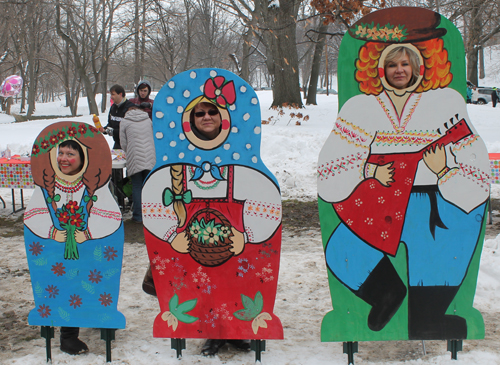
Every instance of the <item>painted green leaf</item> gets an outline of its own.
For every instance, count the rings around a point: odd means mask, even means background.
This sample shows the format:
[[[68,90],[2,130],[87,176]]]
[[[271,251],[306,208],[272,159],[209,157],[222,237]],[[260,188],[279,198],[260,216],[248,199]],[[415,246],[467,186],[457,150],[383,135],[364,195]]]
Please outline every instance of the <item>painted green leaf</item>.
[[[40,258],[39,258],[35,260],[32,261],[35,263],[35,265],[39,266],[43,266],[47,264],[47,259],[42,257]]]
[[[185,313],[194,309],[197,303],[197,298],[189,300],[179,304],[179,299],[177,295],[178,294],[174,294],[169,303],[169,309],[172,314],[181,322],[186,323],[192,323],[198,320],[198,318]]]
[[[94,250],[94,259],[97,261],[101,261],[103,260],[103,256],[101,246],[96,246],[96,248]]]
[[[111,269],[107,270],[104,274],[104,276],[106,279],[110,279],[113,276],[118,272],[121,270],[114,268],[116,269]]]
[[[177,308],[179,301],[178,295],[177,294],[173,294],[175,295],[170,299],[169,304],[169,308],[170,312],[172,312]]]
[[[239,310],[233,313],[234,316],[241,320],[249,321],[254,319],[256,317],[262,312],[263,306],[263,299],[262,295],[259,290],[256,294],[254,300],[242,294],[241,293],[242,302],[244,309]]]
[[[36,282],[35,286],[34,291],[37,295],[38,297],[42,297],[43,292],[43,288],[40,286],[39,282]]]
[[[79,271],[79,269],[75,269],[77,268],[69,270],[66,276],[68,279],[72,279],[76,277]]]
[[[91,294],[94,294],[95,292],[94,287],[90,284],[84,281],[82,281],[82,285],[85,290]]]
[[[70,319],[70,314],[62,309],[63,308],[59,307],[58,310],[60,316],[64,321],[68,322]]]

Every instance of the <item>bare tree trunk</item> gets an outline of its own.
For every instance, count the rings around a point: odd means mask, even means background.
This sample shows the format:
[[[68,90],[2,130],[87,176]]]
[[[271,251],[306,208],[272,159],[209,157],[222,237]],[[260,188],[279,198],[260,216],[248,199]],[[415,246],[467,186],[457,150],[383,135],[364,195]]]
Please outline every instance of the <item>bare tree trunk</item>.
[[[470,24],[469,29],[469,35],[468,39],[466,43],[467,65],[467,79],[473,83],[474,85],[478,85],[478,56],[479,48],[478,50],[479,41],[481,34],[481,30],[482,16],[479,5],[476,3],[471,12]]]
[[[318,29],[318,36],[316,42],[311,71],[311,75],[309,85],[307,96],[306,105],[318,105],[316,100],[319,75],[323,50],[325,45],[326,33],[328,26],[321,21],[320,25]]]
[[[35,110],[35,103],[37,91],[37,85],[36,64],[36,53],[35,30],[35,11],[36,3],[33,1],[29,1],[27,4],[27,19],[26,19],[28,31],[28,39],[32,40],[28,43],[28,72],[29,76],[28,95],[28,103],[27,118],[31,117]]]
[[[74,41],[66,34],[61,30],[60,21],[60,5],[58,0],[56,3],[56,27],[57,33],[70,47],[73,53],[74,57],[75,66],[79,74],[80,78],[83,83],[87,98],[89,109],[90,114],[98,114],[98,108],[95,99],[95,93],[90,79],[86,72],[85,68],[80,59],[80,56],[78,52],[78,48]]]
[[[271,36],[267,38],[270,40],[268,51],[273,55],[274,64],[270,73],[274,73],[273,98],[272,106],[282,106],[286,104],[294,105],[300,108],[303,107],[300,90],[298,59],[296,43],[296,26],[295,21],[298,11],[298,1],[282,0],[279,7],[273,7],[269,9],[268,25],[270,29]]]
[[[134,27],[135,32],[134,37],[134,82],[136,86],[140,80],[141,75],[140,72],[140,44],[139,39],[140,39],[139,35],[140,27],[139,0],[135,0],[135,5],[134,3],[135,8]]]

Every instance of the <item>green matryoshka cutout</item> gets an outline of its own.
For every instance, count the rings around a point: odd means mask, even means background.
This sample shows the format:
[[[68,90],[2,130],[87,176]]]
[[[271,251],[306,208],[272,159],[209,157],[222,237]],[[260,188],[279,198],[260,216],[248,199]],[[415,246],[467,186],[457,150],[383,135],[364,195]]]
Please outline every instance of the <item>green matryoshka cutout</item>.
[[[481,314],[472,307],[484,234],[485,217],[489,192],[489,162],[485,146],[468,117],[464,96],[466,87],[463,42],[457,29],[446,19],[435,12],[420,8],[396,7],[371,13],[353,25],[342,41],[339,57],[339,112],[332,131],[319,155],[318,178],[319,211],[333,308],[323,319],[321,334],[322,341],[478,339],[484,337],[484,324]]]

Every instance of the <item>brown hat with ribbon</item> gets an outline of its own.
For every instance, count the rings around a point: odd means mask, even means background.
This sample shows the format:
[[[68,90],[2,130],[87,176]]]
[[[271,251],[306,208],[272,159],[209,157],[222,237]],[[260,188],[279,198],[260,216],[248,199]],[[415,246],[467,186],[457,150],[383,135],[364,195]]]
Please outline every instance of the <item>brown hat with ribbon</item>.
[[[441,19],[441,15],[433,11],[427,9],[416,7],[394,7],[373,12],[365,16],[355,23],[348,31],[351,36],[356,39],[375,42],[394,43],[405,43],[418,42],[441,37],[446,34],[446,29],[437,27],[440,23]]]

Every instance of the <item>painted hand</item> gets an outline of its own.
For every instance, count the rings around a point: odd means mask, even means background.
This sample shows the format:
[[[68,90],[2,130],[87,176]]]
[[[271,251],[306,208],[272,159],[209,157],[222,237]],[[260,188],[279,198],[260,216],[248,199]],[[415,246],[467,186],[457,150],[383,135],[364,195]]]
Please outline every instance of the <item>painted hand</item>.
[[[172,242],[171,245],[173,249],[180,253],[188,253],[189,251],[189,241],[185,233],[186,232],[182,232],[178,234],[177,235]]]
[[[56,232],[54,236],[54,240],[58,242],[66,242],[66,238],[67,234],[66,230],[56,230]]]
[[[87,240],[87,236],[86,238],[84,231],[76,230],[74,236],[77,243],[81,243]]]
[[[228,250],[232,252],[233,252],[235,256],[236,256],[242,253],[244,249],[245,244],[244,239],[244,235],[233,227],[231,227],[232,232],[234,236],[230,237],[230,238],[232,242],[232,247]]]
[[[446,168],[447,161],[446,157],[445,146],[441,145],[442,146],[436,146],[433,151],[432,147],[425,151],[423,155],[423,159],[428,168],[435,174],[438,175],[442,170]]]
[[[375,171],[374,178],[378,180],[382,185],[386,186],[390,186],[390,183],[394,182],[394,181],[393,177],[395,172],[394,173],[395,168],[392,167],[393,162],[383,165],[377,167]]]

